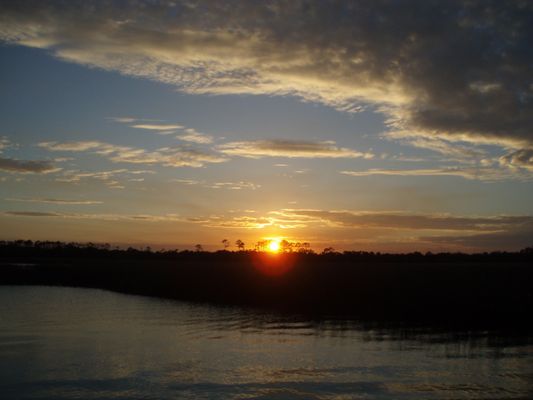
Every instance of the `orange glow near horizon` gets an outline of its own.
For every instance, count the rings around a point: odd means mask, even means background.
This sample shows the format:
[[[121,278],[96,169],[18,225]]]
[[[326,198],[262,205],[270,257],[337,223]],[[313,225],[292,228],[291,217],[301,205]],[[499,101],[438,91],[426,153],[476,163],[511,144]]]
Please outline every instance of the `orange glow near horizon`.
[[[271,250],[267,252],[259,253],[255,253],[252,258],[253,266],[264,275],[272,277],[278,277],[283,275],[290,271],[294,266],[296,259],[293,254],[284,253],[280,251],[272,252]]]
[[[263,274],[272,277],[277,277],[285,274],[293,267],[295,258],[284,251],[283,244],[283,238],[278,236],[265,237],[260,243],[262,243],[261,251],[257,252],[253,257],[253,264],[255,268]]]

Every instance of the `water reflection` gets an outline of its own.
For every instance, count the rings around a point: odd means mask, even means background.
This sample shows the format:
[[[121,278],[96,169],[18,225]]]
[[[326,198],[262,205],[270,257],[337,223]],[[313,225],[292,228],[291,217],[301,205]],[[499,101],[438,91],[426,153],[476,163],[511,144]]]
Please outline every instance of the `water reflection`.
[[[533,394],[533,339],[528,332],[454,331],[408,326],[382,326],[335,317],[315,319],[304,316],[282,315],[237,308],[219,308],[145,297],[124,295],[99,290],[41,287],[0,287],[0,392],[3,398],[73,399],[130,398],[282,399],[407,398],[531,398]]]

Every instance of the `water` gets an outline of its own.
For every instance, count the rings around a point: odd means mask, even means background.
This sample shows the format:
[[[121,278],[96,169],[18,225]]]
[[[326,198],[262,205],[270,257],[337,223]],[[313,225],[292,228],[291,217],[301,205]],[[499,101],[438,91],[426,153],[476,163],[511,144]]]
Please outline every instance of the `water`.
[[[211,307],[89,289],[17,286],[0,288],[0,399],[343,399],[533,399],[533,339],[483,332],[464,334],[433,333],[423,330],[370,329],[360,324],[340,320],[312,321],[301,318],[264,314],[249,310]]]

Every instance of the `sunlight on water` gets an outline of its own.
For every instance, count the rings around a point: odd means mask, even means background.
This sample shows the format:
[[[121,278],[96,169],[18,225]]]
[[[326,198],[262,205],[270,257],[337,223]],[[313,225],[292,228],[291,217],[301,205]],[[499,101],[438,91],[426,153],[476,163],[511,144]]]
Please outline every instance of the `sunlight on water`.
[[[469,333],[377,328],[343,320],[312,320],[268,314],[233,308],[218,308],[88,289],[37,287],[0,287],[0,391],[2,399],[119,399],[142,398],[172,399],[177,398],[212,399],[364,399],[458,398],[473,399],[530,398],[533,393],[533,349],[531,337],[500,336],[485,332]]]

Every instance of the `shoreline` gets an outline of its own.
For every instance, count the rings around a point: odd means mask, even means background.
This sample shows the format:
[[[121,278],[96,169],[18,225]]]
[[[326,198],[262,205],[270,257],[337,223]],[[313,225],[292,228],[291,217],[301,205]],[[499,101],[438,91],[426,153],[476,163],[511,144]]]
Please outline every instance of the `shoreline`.
[[[525,327],[533,326],[530,315],[533,304],[533,260],[531,255],[509,254],[499,257],[466,255],[409,257],[408,255],[384,256],[289,254],[274,255],[250,252],[179,253],[171,258],[113,256],[83,257],[48,255],[28,257],[0,257],[0,285],[39,285],[99,288],[120,292],[219,305],[249,306],[273,311],[317,315],[343,315],[365,320],[453,325],[491,326],[500,327],[510,326]]]

